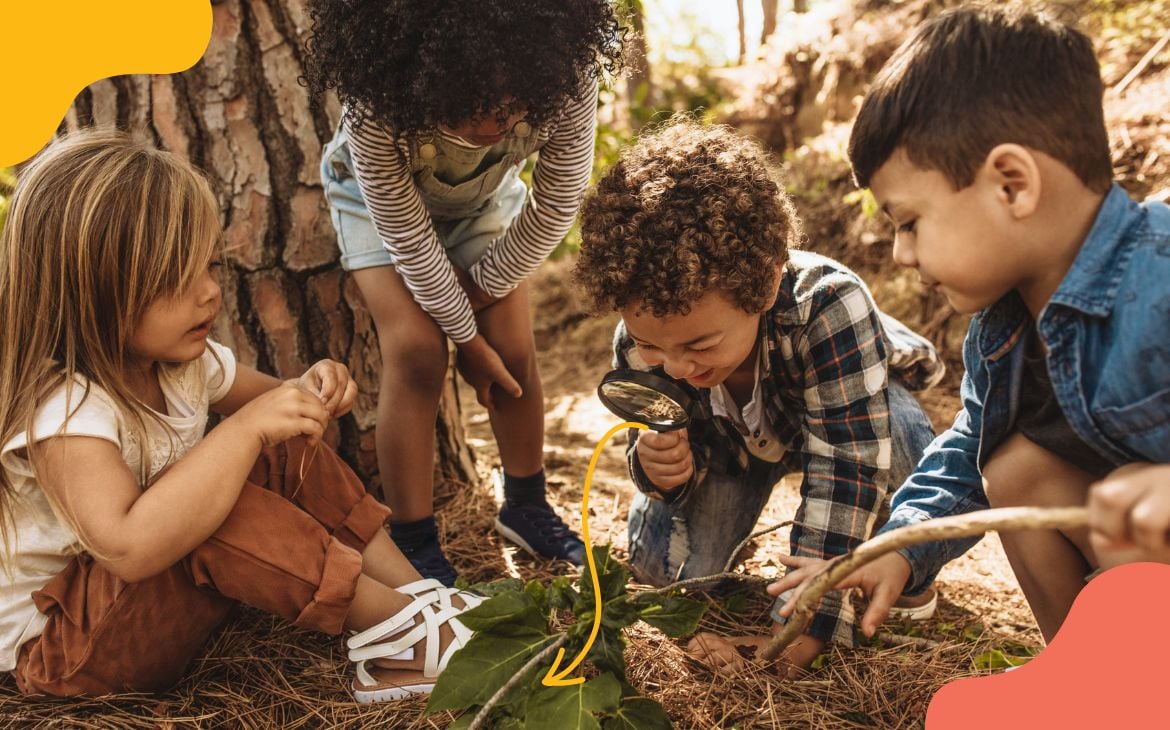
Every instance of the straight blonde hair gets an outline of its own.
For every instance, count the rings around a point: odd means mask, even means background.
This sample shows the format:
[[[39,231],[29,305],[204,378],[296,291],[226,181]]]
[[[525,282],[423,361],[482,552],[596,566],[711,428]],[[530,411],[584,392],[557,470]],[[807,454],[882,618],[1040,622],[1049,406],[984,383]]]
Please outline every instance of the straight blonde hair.
[[[207,181],[183,160],[115,130],[85,130],[57,139],[20,171],[0,240],[0,447],[24,431],[31,433],[37,408],[60,387],[65,387],[68,420],[95,386],[103,390],[122,413],[141,444],[145,445],[145,417],[162,421],[130,391],[126,378],[129,337],[146,309],[154,300],[188,290],[220,250],[222,234],[218,206]],[[15,528],[13,510],[17,494],[4,469],[0,469],[0,537],[5,568],[9,565]],[[148,449],[143,448],[141,483],[144,488],[150,471]],[[77,521],[63,515],[75,530]]]

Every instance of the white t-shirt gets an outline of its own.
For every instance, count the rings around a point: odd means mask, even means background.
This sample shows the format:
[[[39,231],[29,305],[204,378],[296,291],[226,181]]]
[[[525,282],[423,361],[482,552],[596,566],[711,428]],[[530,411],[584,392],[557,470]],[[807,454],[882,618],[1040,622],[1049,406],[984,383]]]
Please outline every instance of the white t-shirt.
[[[36,412],[33,433],[21,432],[0,449],[0,465],[15,490],[13,509],[15,532],[11,539],[11,575],[0,574],[0,671],[12,671],[22,644],[42,634],[47,619],[34,606],[31,594],[47,585],[83,548],[66,522],[58,518],[36,480],[24,450],[29,443],[64,434],[105,438],[118,446],[133,475],[141,474],[142,451],[131,429],[106,393],[95,386],[79,405],[86,381],[79,378],[67,402],[65,385],[49,397]],[[145,487],[152,483],[162,470],[189,451],[205,434],[209,405],[225,397],[234,381],[237,366],[232,351],[209,340],[207,349],[199,360],[160,368],[160,384],[166,400],[167,414],[158,414],[175,432],[170,434],[152,418],[145,418],[147,445],[151,468]]]

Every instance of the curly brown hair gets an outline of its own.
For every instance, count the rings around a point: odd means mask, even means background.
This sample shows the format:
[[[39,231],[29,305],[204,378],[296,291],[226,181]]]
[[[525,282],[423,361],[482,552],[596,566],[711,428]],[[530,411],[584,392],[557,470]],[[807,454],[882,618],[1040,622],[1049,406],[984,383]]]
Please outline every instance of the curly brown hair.
[[[702,125],[688,118],[677,118],[639,138],[606,173],[584,203],[581,215],[582,248],[573,275],[596,313],[623,309],[632,305],[657,317],[688,313],[695,301],[714,289],[723,292],[743,310],[754,314],[769,308],[778,265],[786,263],[788,247],[800,240],[800,223],[762,147],[724,126]]]
[[[432,132],[439,125],[455,126],[493,109],[499,121],[523,109],[530,124],[538,127],[557,116],[570,100],[583,100],[597,78],[621,71],[626,28],[609,0],[433,0],[308,0],[312,31],[306,46],[303,80],[317,97],[335,88],[350,127],[359,128],[369,119],[400,137]]]

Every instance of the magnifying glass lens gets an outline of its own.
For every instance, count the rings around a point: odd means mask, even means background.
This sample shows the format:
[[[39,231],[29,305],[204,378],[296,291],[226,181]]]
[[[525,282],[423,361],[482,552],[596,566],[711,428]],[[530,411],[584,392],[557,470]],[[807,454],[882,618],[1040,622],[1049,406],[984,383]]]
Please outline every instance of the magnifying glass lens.
[[[670,381],[650,373],[627,371],[612,371],[603,381],[598,389],[599,398],[612,412],[626,420],[643,423],[655,430],[667,431],[686,427],[689,421],[689,397]]]

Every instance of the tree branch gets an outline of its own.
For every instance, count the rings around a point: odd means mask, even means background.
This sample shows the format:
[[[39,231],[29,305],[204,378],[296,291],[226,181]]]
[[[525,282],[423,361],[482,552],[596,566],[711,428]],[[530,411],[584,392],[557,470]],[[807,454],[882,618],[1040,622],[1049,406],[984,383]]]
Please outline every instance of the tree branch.
[[[551,644],[534,656],[514,674],[512,678],[501,687],[480,709],[469,726],[467,730],[478,730],[483,727],[491,711],[512,689],[516,687],[532,668],[546,660],[567,641],[568,637],[567,633],[563,633]]]
[[[886,554],[902,548],[928,542],[980,535],[988,531],[1005,531],[1029,529],[1069,529],[1087,525],[1087,510],[1082,507],[1054,508],[1014,507],[982,510],[961,515],[931,519],[891,531],[859,545],[853,552],[830,561],[823,569],[805,582],[805,588],[783,630],[774,637],[760,655],[765,660],[773,660],[796,638],[805,632],[822,597],[838,583],[859,568]]]

